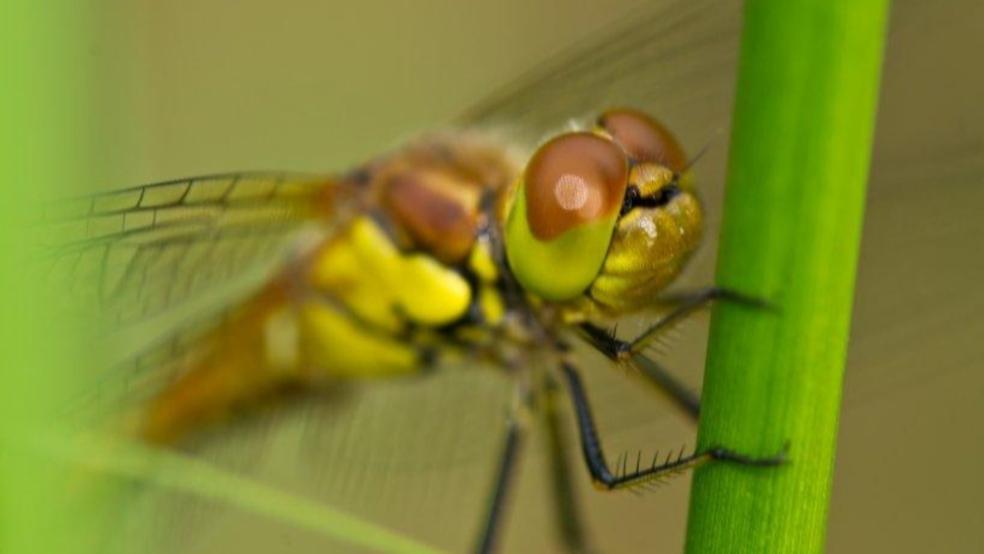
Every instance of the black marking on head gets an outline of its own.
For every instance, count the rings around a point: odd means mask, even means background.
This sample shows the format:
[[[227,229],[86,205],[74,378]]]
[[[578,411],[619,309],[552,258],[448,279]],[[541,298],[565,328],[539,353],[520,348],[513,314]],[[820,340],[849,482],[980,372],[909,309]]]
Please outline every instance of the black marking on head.
[[[636,207],[655,208],[666,206],[671,200],[682,192],[675,176],[674,180],[662,187],[657,194],[650,196],[642,196],[637,186],[633,185],[628,186],[621,210],[619,215],[624,215]]]

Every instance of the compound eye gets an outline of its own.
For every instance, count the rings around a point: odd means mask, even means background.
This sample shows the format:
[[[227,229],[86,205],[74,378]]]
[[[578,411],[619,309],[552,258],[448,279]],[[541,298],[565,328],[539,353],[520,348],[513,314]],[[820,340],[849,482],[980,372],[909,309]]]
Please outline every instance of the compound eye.
[[[682,148],[672,133],[660,123],[648,115],[638,110],[623,108],[606,111],[598,120],[598,126],[608,132],[615,142],[619,144],[630,158],[637,162],[655,162],[667,167],[677,174],[686,170],[687,160]]]
[[[627,160],[623,151],[611,141],[590,133],[579,132],[562,135],[544,144],[534,155],[527,166],[524,177],[528,224],[533,235],[540,240],[550,240],[570,229],[600,220],[617,212],[623,201],[628,179]]]
[[[627,187],[628,163],[624,151],[608,139],[589,133],[570,133],[558,137],[543,145],[532,157],[520,181],[516,195],[505,224],[505,244],[506,256],[514,276],[525,289],[548,300],[567,301],[584,293],[600,271],[606,256]]]

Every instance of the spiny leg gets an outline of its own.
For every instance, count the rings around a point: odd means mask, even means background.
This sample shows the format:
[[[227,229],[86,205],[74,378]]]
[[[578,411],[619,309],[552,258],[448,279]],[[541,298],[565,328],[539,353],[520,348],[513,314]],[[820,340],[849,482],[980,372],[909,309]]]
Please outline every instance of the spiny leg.
[[[662,463],[655,456],[650,464],[642,465],[639,457],[633,467],[629,466],[626,458],[620,458],[621,463],[614,473],[608,467],[583,385],[576,369],[566,361],[560,366],[568,383],[570,395],[577,419],[583,456],[593,481],[602,488],[611,490],[645,484],[673,475],[707,461],[714,460],[727,461],[744,465],[765,467],[778,465],[784,462],[784,453],[774,456],[762,458],[751,457],[717,446],[687,454],[682,451],[675,455],[668,455]]]
[[[515,472],[515,468],[525,432],[521,427],[515,412],[510,418],[505,439],[500,454],[500,459],[489,500],[487,511],[484,520],[484,526],[475,550],[478,554],[487,554],[495,551],[496,541],[499,535],[500,521],[503,510]]]
[[[640,352],[648,346],[658,335],[716,299],[720,300],[759,309],[767,309],[771,306],[763,300],[749,296],[734,290],[712,286],[703,289],[670,297],[664,298],[664,301],[676,305],[673,309],[648,328],[635,339],[627,344],[628,351],[634,353]]]
[[[576,495],[573,485],[568,453],[568,443],[561,429],[559,402],[561,391],[558,385],[552,377],[548,376],[543,397],[542,418],[546,431],[550,462],[549,467],[558,528],[565,545],[570,552],[581,553],[588,551]]]
[[[583,335],[590,344],[614,361],[629,364],[634,368],[647,380],[667,395],[674,404],[685,414],[695,422],[699,417],[700,403],[698,395],[683,382],[675,377],[660,364],[641,353],[633,353],[629,350],[631,343],[619,340],[607,331],[590,324],[582,324],[581,328]]]
[[[667,394],[680,409],[695,421],[699,418],[699,397],[683,383],[670,374],[665,368],[644,354],[644,350],[653,342],[658,335],[714,300],[724,300],[761,308],[768,307],[765,303],[732,290],[715,287],[708,288],[666,299],[676,305],[673,309],[658,320],[632,341],[622,341],[611,333],[590,323],[580,325],[583,338],[600,352],[612,360],[630,364],[646,378]]]

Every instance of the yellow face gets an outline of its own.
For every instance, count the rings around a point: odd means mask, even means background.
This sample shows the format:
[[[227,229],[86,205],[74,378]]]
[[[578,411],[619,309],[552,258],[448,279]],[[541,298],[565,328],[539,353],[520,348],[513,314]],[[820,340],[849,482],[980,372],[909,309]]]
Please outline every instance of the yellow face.
[[[517,190],[517,197],[505,223],[506,250],[511,269],[524,287],[544,299],[559,302],[591,303],[596,310],[614,315],[653,304],[659,291],[671,282],[700,241],[702,211],[692,188],[685,155],[673,135],[645,113],[621,108],[604,113],[591,133],[571,133],[559,136],[540,147],[527,166]]]
[[[603,265],[590,287],[588,297],[604,311],[615,314],[627,312],[653,304],[659,292],[671,283],[700,242],[703,218],[700,204],[690,185],[690,174],[679,176],[664,166],[646,163],[635,165],[630,177],[629,195],[633,195],[633,187],[637,187],[642,198],[654,199],[634,206],[621,215],[617,224]]]

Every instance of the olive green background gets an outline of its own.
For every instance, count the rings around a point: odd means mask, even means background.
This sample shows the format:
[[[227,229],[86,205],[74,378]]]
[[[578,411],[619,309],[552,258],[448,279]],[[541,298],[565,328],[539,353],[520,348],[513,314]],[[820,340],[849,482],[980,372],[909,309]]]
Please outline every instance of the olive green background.
[[[685,279],[697,285],[710,281],[729,123],[740,19],[738,3],[538,2],[453,3],[449,2],[274,3],[215,1],[89,2],[76,7],[90,25],[71,55],[91,86],[84,122],[88,174],[63,182],[66,192],[131,185],[171,177],[238,169],[338,170],[351,166],[419,131],[445,126],[475,102],[556,64],[572,49],[655,11],[668,22],[643,40],[663,57],[657,65],[619,67],[618,86],[583,96],[584,81],[559,79],[551,94],[532,97],[526,111],[502,110],[487,120],[532,141],[607,102],[639,102],[675,127],[690,152],[710,146],[696,169],[709,210],[709,244]],[[896,0],[892,12],[861,256],[828,540],[829,552],[976,552],[984,548],[984,478],[978,473],[984,449],[984,293],[984,217],[984,75],[976,69],[984,44],[984,9],[978,2]],[[273,480],[281,488],[334,505],[444,550],[465,550],[476,530],[508,395],[500,384],[480,376],[478,385],[385,384],[328,423],[321,447],[306,447],[320,420],[312,408],[278,430],[276,419],[262,431],[274,437],[249,450],[212,446],[209,454],[232,468]],[[131,531],[149,544],[190,552],[348,551],[330,538],[246,512],[205,502],[152,526],[171,533]],[[681,551],[689,478],[679,478],[656,493],[607,495],[591,489],[582,467],[574,465],[593,542],[602,552]],[[630,378],[589,356],[589,384],[610,453],[693,444],[694,430]],[[504,539],[507,552],[556,551],[541,441],[534,437],[527,449]],[[672,344],[665,361],[698,387],[706,320],[697,317]],[[429,422],[465,421],[446,441]],[[344,422],[356,422],[364,438],[343,435]],[[400,419],[429,427],[393,431]]]

